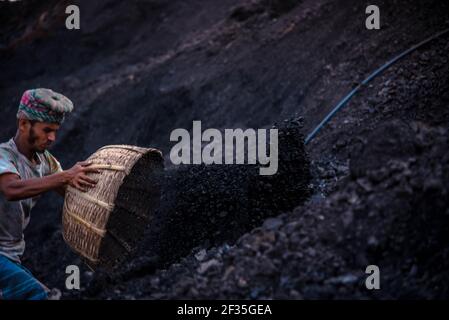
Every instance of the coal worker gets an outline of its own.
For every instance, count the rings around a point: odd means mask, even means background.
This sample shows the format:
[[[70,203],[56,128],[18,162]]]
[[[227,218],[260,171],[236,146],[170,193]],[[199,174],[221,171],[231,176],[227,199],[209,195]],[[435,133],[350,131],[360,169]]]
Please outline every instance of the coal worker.
[[[64,119],[64,115],[73,110],[73,104],[67,97],[48,89],[33,89],[25,92],[21,99],[17,115],[17,131],[14,137],[4,143],[0,144],[0,299],[47,299],[49,290],[37,280],[33,276],[21,263],[20,257],[24,254],[25,246],[23,232],[30,220],[30,213],[42,193],[53,190],[63,196],[68,185],[84,191],[94,186],[96,182],[87,176],[87,172],[97,172],[86,162],[79,162],[69,170],[64,171],[55,157],[47,150],[56,138],[56,134]]]

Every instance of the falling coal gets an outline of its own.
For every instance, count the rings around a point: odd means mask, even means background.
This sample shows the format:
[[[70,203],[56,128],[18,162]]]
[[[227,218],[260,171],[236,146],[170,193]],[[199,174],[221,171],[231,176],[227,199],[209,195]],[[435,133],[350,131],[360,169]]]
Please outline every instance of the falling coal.
[[[309,161],[304,148],[302,129],[302,119],[285,120],[281,125],[274,125],[279,131],[279,167],[276,174],[269,176],[259,175],[259,165],[181,165],[171,169],[154,173],[148,180],[147,188],[157,183],[161,190],[160,205],[153,215],[136,256],[142,261],[142,257],[146,257],[145,261],[150,261],[158,267],[165,266],[188,254],[195,247],[207,247],[224,243],[232,243],[245,233],[261,224],[264,219],[292,209],[305,201],[309,195],[308,185],[310,180]],[[145,185],[144,178],[139,184]]]

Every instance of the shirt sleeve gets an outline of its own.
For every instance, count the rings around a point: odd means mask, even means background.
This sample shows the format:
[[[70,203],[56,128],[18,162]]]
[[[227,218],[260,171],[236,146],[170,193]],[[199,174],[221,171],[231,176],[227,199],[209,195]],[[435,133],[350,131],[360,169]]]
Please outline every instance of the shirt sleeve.
[[[17,174],[20,178],[20,175],[18,171],[11,153],[3,149],[0,149],[0,175],[7,173],[12,173]]]
[[[47,150],[46,149],[45,154],[46,158],[49,165],[49,171],[48,175],[49,175],[63,171],[62,167],[58,160]]]

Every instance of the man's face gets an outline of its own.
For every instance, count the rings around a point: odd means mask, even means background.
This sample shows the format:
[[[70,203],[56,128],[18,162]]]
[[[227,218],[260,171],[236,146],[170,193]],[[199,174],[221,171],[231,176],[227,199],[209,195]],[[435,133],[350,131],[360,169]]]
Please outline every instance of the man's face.
[[[27,140],[31,149],[36,152],[42,153],[49,148],[51,144],[55,141],[56,137],[56,133],[60,126],[57,124],[52,123],[34,122],[35,123],[29,122],[29,126],[27,134]]]

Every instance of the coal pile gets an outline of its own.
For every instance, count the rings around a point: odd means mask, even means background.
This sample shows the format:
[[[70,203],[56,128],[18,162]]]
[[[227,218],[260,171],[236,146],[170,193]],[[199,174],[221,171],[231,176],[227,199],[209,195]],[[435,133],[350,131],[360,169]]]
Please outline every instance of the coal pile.
[[[374,81],[369,90],[365,90],[349,104],[309,147],[312,159],[313,193],[305,205],[265,220],[263,224],[238,239],[234,244],[227,243],[209,248],[195,247],[190,254],[162,270],[146,269],[151,259],[136,259],[131,269],[109,285],[97,286],[98,290],[86,291],[84,297],[90,298],[201,299],[281,299],[425,299],[446,298],[449,293],[448,236],[447,209],[449,149],[448,131],[447,48],[447,39],[442,39],[418,51]],[[371,264],[377,265],[381,272],[381,290],[370,291],[365,288],[366,267]]]
[[[447,129],[440,127],[432,128],[416,125],[411,134],[411,140],[416,152],[401,159],[390,160],[385,166],[365,171],[362,175],[351,175],[341,181],[338,190],[334,192],[324,201],[308,201],[305,206],[296,208],[292,213],[279,215],[268,219],[259,227],[244,235],[233,245],[225,244],[208,249],[197,248],[189,255],[167,269],[152,273],[128,275],[95,293],[95,298],[194,299],[314,299],[357,298],[364,299],[391,298],[414,299],[441,298],[447,296],[449,276],[448,223],[441,223],[447,219],[449,203],[448,197],[449,173],[449,142]],[[372,263],[377,264],[382,272],[382,286],[380,291],[368,291],[363,284],[366,278],[365,267]],[[389,125],[378,128],[377,132],[399,141],[399,137],[388,135]],[[375,139],[368,142],[376,145]]]

